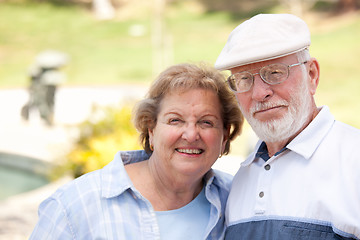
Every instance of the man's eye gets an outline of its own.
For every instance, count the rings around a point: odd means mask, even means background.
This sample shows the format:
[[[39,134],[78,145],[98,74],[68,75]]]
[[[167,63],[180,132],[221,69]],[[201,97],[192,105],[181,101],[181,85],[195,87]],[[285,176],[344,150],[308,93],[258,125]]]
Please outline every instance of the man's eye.
[[[253,77],[249,74],[243,74],[239,76],[238,79],[239,82],[243,81],[247,81],[251,79]]]
[[[278,70],[275,70],[271,71],[272,76],[273,75],[278,74],[282,74],[282,71]]]

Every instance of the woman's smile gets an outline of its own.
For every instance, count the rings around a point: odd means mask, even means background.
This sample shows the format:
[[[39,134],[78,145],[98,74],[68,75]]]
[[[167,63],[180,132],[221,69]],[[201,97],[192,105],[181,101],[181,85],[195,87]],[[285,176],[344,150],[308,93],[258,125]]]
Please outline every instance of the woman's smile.
[[[180,153],[183,153],[193,155],[199,155],[203,153],[204,151],[203,149],[191,148],[176,148],[175,150]]]

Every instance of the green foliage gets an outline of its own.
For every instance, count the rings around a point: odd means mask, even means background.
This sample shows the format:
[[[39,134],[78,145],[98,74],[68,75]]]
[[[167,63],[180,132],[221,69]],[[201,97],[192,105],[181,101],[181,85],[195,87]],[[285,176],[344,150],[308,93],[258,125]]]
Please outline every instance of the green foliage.
[[[149,81],[152,75],[151,54],[151,41],[149,31],[149,22],[145,15],[143,19],[123,21],[96,21],[89,10],[76,6],[60,7],[46,2],[44,3],[36,3],[16,4],[2,3],[0,9],[0,86],[26,86],[28,81],[26,74],[27,69],[39,52],[48,49],[55,49],[68,53],[70,57],[69,65],[63,69],[68,77],[67,84],[96,84],[100,82],[106,84],[111,84],[123,82],[134,82]],[[135,24],[140,24],[148,30],[142,36],[134,37],[129,34],[130,28]]]
[[[131,109],[129,106],[125,106],[119,109],[111,107],[94,109],[93,118],[100,118],[100,120],[90,120],[86,121],[80,125],[79,130],[80,134],[78,140],[75,144],[73,150],[66,156],[67,162],[55,170],[55,175],[61,175],[65,172],[75,177],[79,176],[86,173],[103,167],[111,161],[117,151],[122,150],[124,151],[129,150],[142,149],[138,141],[138,134],[131,122]]]
[[[75,84],[79,85],[138,83],[151,82],[154,78],[153,66],[152,23],[151,7],[139,5],[127,18],[121,16],[117,19],[106,21],[95,21],[89,8],[83,8],[78,5],[59,5],[47,1],[27,0],[12,0],[11,2],[0,2],[0,87],[27,86],[28,82],[26,71],[37,53],[45,49],[56,49],[68,53],[71,58],[68,66],[64,69],[68,77],[67,85]],[[360,115],[353,115],[354,109],[360,109],[360,97],[358,91],[360,82],[357,75],[357,69],[360,62],[360,15],[357,13],[340,16],[336,16],[323,13],[305,12],[304,17],[309,24],[312,35],[311,54],[321,62],[321,76],[317,96],[319,105],[325,104],[330,106],[337,118],[360,128]],[[222,9],[219,11],[209,4],[218,5],[221,1],[208,1],[209,8],[203,9],[190,0],[182,1],[170,1],[165,12],[164,22],[170,48],[168,64],[204,61],[214,63],[230,32],[244,19],[246,15],[237,16]],[[251,7],[261,3],[261,1],[233,1],[234,4],[241,4],[241,9],[251,9],[247,12],[259,11]],[[280,9],[278,5],[268,5],[264,3],[268,8],[262,12],[273,12],[277,8],[279,12],[286,12],[286,9]],[[135,36],[130,31],[137,26],[144,28],[142,34]]]
[[[358,92],[360,88],[360,83],[357,70],[360,63],[360,44],[358,40],[360,37],[360,19],[358,16],[355,21],[349,16],[340,16],[328,22],[322,26],[315,26],[311,29],[313,33],[312,44],[310,51],[313,56],[317,58],[320,64],[320,81],[317,93],[318,105],[328,105],[337,119],[356,127],[360,128],[360,115],[353,113],[360,108],[360,96]],[[328,28],[330,24],[331,28]]]
[[[154,55],[152,35],[153,20],[151,14],[151,8],[146,10],[136,9],[140,14],[135,12],[131,18],[122,18],[106,21],[97,21],[90,10],[76,5],[61,7],[47,2],[37,3],[1,3],[0,14],[0,87],[18,86],[26,87],[28,83],[26,72],[29,66],[40,51],[47,49],[55,49],[68,53],[70,57],[70,63],[63,69],[68,76],[67,85],[83,85],[132,83],[136,82],[142,83],[151,81],[157,73],[153,70],[153,59]],[[184,62],[194,62],[201,61],[214,62],[225,41],[226,37],[234,26],[228,14],[222,12],[209,14],[202,14],[201,10],[192,10],[180,4],[179,8],[169,5],[164,17],[166,33],[169,37],[167,43],[169,48],[167,65]],[[133,35],[132,30],[137,27],[143,28],[143,32],[138,35]]]
[[[312,8],[313,10],[320,11],[335,11],[338,5],[338,2],[336,1],[330,1],[318,0],[320,1],[316,1],[316,2]]]

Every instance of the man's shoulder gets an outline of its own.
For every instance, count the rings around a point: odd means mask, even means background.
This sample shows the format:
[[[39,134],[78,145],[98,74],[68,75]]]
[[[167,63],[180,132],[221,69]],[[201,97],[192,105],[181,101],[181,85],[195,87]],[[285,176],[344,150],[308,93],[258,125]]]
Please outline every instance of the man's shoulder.
[[[360,129],[357,128],[343,122],[339,121],[335,121],[334,128],[337,130],[341,133],[345,135],[351,136],[357,138],[355,137],[360,138]]]

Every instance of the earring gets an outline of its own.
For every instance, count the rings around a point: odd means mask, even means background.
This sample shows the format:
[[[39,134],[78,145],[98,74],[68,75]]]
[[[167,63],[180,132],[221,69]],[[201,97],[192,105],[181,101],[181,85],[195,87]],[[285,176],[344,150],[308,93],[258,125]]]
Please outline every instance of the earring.
[[[149,146],[151,151],[154,151],[154,148],[152,144],[149,145],[151,146]]]

